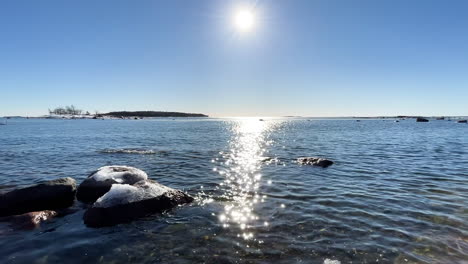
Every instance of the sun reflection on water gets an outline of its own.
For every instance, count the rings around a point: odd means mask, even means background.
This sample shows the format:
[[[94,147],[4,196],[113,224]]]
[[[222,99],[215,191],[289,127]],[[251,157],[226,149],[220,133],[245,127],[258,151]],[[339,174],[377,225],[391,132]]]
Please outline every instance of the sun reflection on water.
[[[223,163],[222,169],[215,168],[218,173],[224,177],[224,181],[219,185],[228,201],[223,210],[218,216],[219,220],[224,228],[229,228],[232,230],[239,230],[238,236],[246,240],[254,239],[254,227],[260,224],[268,227],[268,221],[260,222],[259,216],[255,215],[255,204],[264,202],[267,197],[258,193],[258,190],[262,182],[261,166],[267,146],[272,143],[268,139],[268,134],[272,130],[274,122],[272,120],[268,122],[255,118],[237,120],[233,127],[233,136],[230,142],[229,151],[225,152],[221,152]]]

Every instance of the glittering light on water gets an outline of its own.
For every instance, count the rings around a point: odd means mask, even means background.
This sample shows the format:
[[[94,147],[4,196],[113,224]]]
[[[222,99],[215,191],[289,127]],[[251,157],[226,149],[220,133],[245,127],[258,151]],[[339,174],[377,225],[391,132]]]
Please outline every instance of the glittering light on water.
[[[225,152],[219,152],[225,158],[223,169],[219,169],[219,174],[223,176],[225,180],[219,185],[223,188],[225,197],[230,201],[224,208],[224,212],[220,214],[218,218],[224,228],[237,228],[240,232],[238,237],[248,240],[254,239],[254,227],[259,218],[255,213],[255,204],[265,201],[266,196],[258,194],[258,189],[261,187],[262,175],[260,171],[262,164],[263,155],[266,151],[266,146],[272,142],[267,140],[268,134],[273,127],[274,122],[263,122],[256,118],[238,120],[233,127],[233,137],[230,142],[230,150]],[[263,225],[266,226],[269,224],[265,221]],[[267,183],[271,184],[271,180]],[[257,224],[262,225],[262,222]]]

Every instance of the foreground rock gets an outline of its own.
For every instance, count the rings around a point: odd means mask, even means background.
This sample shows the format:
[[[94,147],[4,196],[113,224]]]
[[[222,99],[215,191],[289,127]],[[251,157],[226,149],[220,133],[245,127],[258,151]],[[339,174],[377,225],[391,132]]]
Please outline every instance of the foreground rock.
[[[42,211],[31,212],[23,214],[5,217],[0,218],[0,221],[4,222],[8,222],[12,228],[16,230],[19,229],[32,229],[37,227],[43,222],[47,221],[52,218],[58,215],[57,211],[47,210]]]
[[[317,166],[325,168],[332,165],[335,162],[326,159],[315,157],[301,157],[297,159],[297,162],[302,165],[308,165]]]
[[[123,166],[106,166],[100,168],[96,171],[89,175],[87,179],[82,182],[78,188],[77,197],[78,200],[87,203],[91,203],[95,202],[98,198],[102,196],[110,190],[113,184],[128,184],[132,185],[140,181],[148,179],[147,174],[143,171],[139,169],[133,167]]]
[[[11,191],[0,196],[0,217],[5,216],[16,215],[30,212],[46,210],[54,210],[68,207],[72,205],[75,199],[76,187],[76,183],[74,179],[67,177],[45,182],[40,184],[25,188]]]
[[[192,202],[193,198],[181,191],[170,188],[150,180],[144,180],[133,185],[123,184],[113,184],[111,190],[96,201],[91,208],[86,211],[84,215],[84,223],[90,227],[97,227],[110,226],[125,222],[129,222],[133,220],[150,214],[162,212],[178,205]]]
[[[429,122],[429,120],[427,119],[418,117],[416,120],[416,122]]]

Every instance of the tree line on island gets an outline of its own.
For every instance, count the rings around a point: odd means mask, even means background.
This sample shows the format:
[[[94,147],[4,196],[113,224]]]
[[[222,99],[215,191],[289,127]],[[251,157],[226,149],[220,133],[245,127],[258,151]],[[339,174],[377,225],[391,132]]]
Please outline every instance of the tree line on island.
[[[94,116],[101,117],[105,116],[122,118],[133,117],[141,117],[139,118],[148,117],[209,117],[203,114],[197,113],[170,112],[162,111],[118,111],[106,113],[99,113],[98,111],[94,111]],[[52,109],[48,109],[49,115],[85,115],[89,116],[92,114],[88,111],[84,111],[75,107],[74,105],[69,105],[71,106],[59,107]]]
[[[153,111],[119,111],[115,112],[110,112],[102,115],[117,117],[208,117],[207,115],[196,113],[189,113],[175,112]]]
[[[58,107],[52,110],[50,109],[48,109],[49,115],[81,115],[83,114],[90,115],[90,114],[87,110],[84,114],[84,111],[80,109],[78,109],[73,105],[69,105],[71,106],[59,107]]]

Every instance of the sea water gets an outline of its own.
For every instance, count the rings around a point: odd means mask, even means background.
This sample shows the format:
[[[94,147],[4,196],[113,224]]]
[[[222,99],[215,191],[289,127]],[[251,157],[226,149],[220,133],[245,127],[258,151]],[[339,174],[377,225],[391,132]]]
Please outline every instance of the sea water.
[[[411,119],[395,122],[389,119],[371,119],[358,122],[352,119],[261,118],[223,119],[208,118],[196,119],[172,119],[120,120],[71,120],[11,119],[6,126],[0,126],[0,192],[60,177],[73,177],[79,183],[97,168],[108,165],[129,165],[145,170],[150,178],[170,187],[184,190],[196,198],[195,202],[161,214],[151,215],[131,223],[97,229],[85,227],[82,220],[86,206],[76,201],[69,214],[54,219],[33,230],[12,230],[7,223],[0,223],[0,263],[311,263],[466,263],[468,259],[468,125],[442,120],[418,123]],[[304,156],[325,157],[335,162],[331,167],[325,168],[298,165],[294,160]]]

